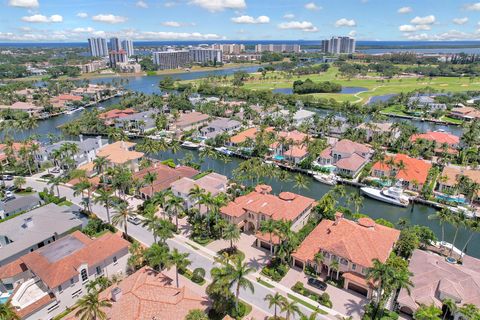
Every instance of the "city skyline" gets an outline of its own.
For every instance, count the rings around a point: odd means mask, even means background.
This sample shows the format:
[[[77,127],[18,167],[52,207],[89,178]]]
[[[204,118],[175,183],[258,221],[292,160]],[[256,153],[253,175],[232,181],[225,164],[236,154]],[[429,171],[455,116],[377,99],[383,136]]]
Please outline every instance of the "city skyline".
[[[393,40],[397,41],[428,40],[480,40],[480,2],[446,0],[441,5],[432,0],[387,3],[377,0],[347,0],[331,3],[324,0],[309,1],[271,0],[262,1],[244,0],[191,1],[173,0],[158,1],[146,0],[112,1],[98,3],[74,0],[65,4],[50,0],[6,0],[1,3],[0,42],[82,42],[91,37],[114,37],[131,39],[135,41],[188,40],[304,40],[314,40],[328,38],[332,36],[351,36],[359,40]]]

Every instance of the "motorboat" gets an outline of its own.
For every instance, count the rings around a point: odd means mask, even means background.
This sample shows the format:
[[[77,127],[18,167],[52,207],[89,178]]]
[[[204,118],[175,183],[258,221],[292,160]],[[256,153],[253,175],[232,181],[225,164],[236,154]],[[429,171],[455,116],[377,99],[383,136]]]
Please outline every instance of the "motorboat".
[[[328,174],[317,174],[313,176],[314,179],[319,182],[328,185],[333,186],[337,184],[337,181],[335,175],[331,174],[327,175]]]
[[[407,207],[410,201],[408,196],[403,193],[403,189],[399,187],[392,187],[379,189],[368,187],[362,187],[361,192],[367,196],[376,200],[381,201],[403,207]]]
[[[451,206],[447,206],[447,208],[453,212],[457,213],[461,213],[466,217],[472,219],[477,217],[475,210],[460,206],[456,207]]]
[[[189,141],[185,141],[180,145],[183,147],[189,149],[193,149],[195,150],[200,148],[200,145],[197,143],[196,143]]]
[[[80,107],[78,108],[72,109],[66,112],[66,114],[70,114],[69,115],[74,113],[85,109],[84,107]]]
[[[231,154],[232,156],[232,151],[231,151],[225,147],[219,147],[215,148],[216,151],[222,154],[230,156]]]

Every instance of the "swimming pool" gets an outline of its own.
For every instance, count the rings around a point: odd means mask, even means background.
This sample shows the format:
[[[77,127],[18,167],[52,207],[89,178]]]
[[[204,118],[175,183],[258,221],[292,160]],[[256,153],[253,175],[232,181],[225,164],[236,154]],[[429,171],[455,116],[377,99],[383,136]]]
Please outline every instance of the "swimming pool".
[[[283,161],[284,159],[284,157],[279,155],[275,155],[277,156],[274,156],[274,159],[278,161]]]
[[[9,291],[5,293],[1,293],[0,300],[0,304],[5,304],[8,300],[13,292],[14,291]]]
[[[466,199],[462,197],[457,197],[441,194],[437,194],[436,197],[437,199],[445,201],[459,203],[463,204],[466,203]]]

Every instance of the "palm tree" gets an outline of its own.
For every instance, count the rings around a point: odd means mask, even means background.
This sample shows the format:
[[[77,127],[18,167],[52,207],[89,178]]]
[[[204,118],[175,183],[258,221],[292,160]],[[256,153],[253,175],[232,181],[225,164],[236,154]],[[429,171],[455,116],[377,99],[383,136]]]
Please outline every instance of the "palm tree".
[[[142,223],[142,227],[144,227],[153,234],[154,238],[154,243],[158,242],[157,241],[157,236],[155,230],[156,227],[158,223],[159,218],[156,216],[155,212],[150,211],[143,215]]]
[[[103,309],[111,307],[111,303],[106,300],[100,300],[98,292],[95,291],[88,293],[79,300],[77,304],[77,310],[74,316],[81,320],[107,320],[107,315]]]
[[[147,185],[150,185],[151,191],[151,196],[153,196],[154,192],[154,183],[157,179],[157,173],[153,172],[148,172],[144,175],[143,180]]]
[[[16,313],[15,309],[12,305],[10,301],[7,302],[3,304],[0,304],[0,319],[11,320],[19,320],[21,319],[19,315]]]
[[[188,195],[192,200],[197,202],[198,206],[198,212],[200,212],[201,208],[200,209],[201,205],[199,202],[199,201],[203,196],[205,194],[205,190],[198,185],[196,183],[193,188],[189,191]]]
[[[48,180],[47,184],[50,185],[51,185],[52,191],[51,191],[53,194],[53,188],[55,188],[56,189],[57,197],[61,198],[60,197],[59,185],[64,181],[62,181],[62,177],[58,176],[59,177],[53,177]]]
[[[319,312],[317,311],[312,312],[309,316],[303,315],[301,316],[300,320],[317,320],[317,318],[319,314]],[[344,319],[347,320],[351,320],[354,318],[350,317],[350,319],[346,318]],[[319,308],[315,309],[318,310],[318,309]]]
[[[167,212],[172,214],[175,216],[176,222],[176,230],[178,230],[178,225],[179,225],[178,221],[178,217],[180,213],[184,210],[184,200],[181,198],[176,196],[172,196],[168,198],[167,203]]]
[[[103,189],[98,189],[95,196],[94,197],[94,203],[96,204],[100,203],[105,207],[107,215],[107,221],[110,225],[111,224],[110,211],[110,207],[112,206],[114,198],[112,196],[113,192],[109,190]]]
[[[277,307],[281,307],[280,308],[285,304],[286,300],[286,298],[277,292],[276,291],[274,295],[270,294],[267,294],[264,299],[264,301],[268,301],[269,305],[269,308],[274,307],[274,319],[277,319]]]
[[[94,166],[94,170],[98,171],[97,172],[97,174],[101,175],[104,171],[109,162],[108,158],[103,156],[97,156],[93,161]]]
[[[235,288],[235,308],[238,313],[239,298],[240,288],[249,289],[253,294],[254,290],[254,287],[251,281],[247,279],[248,275],[256,271],[254,267],[249,267],[247,263],[242,263],[241,257],[237,257],[232,265],[229,264],[229,272],[231,279],[229,282],[229,289]]]
[[[348,195],[347,202],[348,203],[354,206],[355,212],[357,214],[358,214],[360,209],[363,205],[363,197],[357,193],[355,192],[353,192]]]
[[[130,217],[134,217],[135,215],[131,209],[129,207],[127,203],[123,202],[122,202],[116,207],[117,213],[112,217],[112,221],[113,225],[117,226],[124,227],[124,238],[126,239],[128,238],[127,219]]]
[[[297,190],[303,189],[307,189],[308,187],[309,182],[307,178],[302,174],[296,174],[294,179],[295,183],[294,184],[294,188],[299,189]]]
[[[158,237],[161,243],[165,244],[165,243],[167,239],[172,237],[173,235],[172,227],[172,223],[167,220],[161,219],[157,219],[153,227],[153,233],[154,237]]]
[[[452,214],[449,221],[455,228],[454,239],[453,237],[452,245],[449,252],[449,255],[451,258],[455,244],[460,227],[464,225],[467,218],[466,217],[462,212],[460,212],[456,214]]]
[[[273,243],[273,238],[272,240],[273,235],[277,229],[277,223],[272,219],[268,219],[261,222],[260,227],[259,229],[261,233],[266,234],[264,233],[269,234],[270,253],[273,254],[273,248],[274,250]]]
[[[330,270],[331,270],[336,272],[336,279],[338,282],[339,272],[339,266],[340,268],[338,260],[333,260],[330,265]]]
[[[320,274],[322,270],[322,266],[325,260],[325,257],[323,253],[321,252],[316,252],[314,256],[314,260],[317,265],[317,270],[319,266],[320,268]]]
[[[443,320],[445,320],[448,313],[450,313],[450,315],[452,315],[457,311],[457,307],[456,303],[453,299],[447,298],[442,301],[443,305],[445,308],[445,312],[443,316]]]
[[[189,264],[190,266],[191,262],[188,258],[189,254],[187,253],[180,253],[177,248],[174,248],[171,254],[170,255],[170,263],[175,266],[176,276],[176,283],[177,289],[179,286],[179,270],[181,269],[185,269]]]
[[[441,237],[442,243],[444,240],[444,236],[445,232],[444,231],[445,227],[445,223],[449,222],[451,218],[453,212],[446,208],[442,208],[439,212],[438,210],[435,214],[428,215],[428,219],[433,220],[438,220],[439,223],[441,227]]]
[[[148,263],[148,265],[158,271],[159,271],[166,267],[170,267],[170,257],[168,249],[168,246],[155,243],[145,251],[145,258]]]
[[[285,318],[286,320],[290,320],[290,317],[297,315],[301,315],[302,314],[298,305],[295,301],[289,301],[286,299],[283,304],[281,310],[281,311],[285,313]]]
[[[442,311],[434,305],[433,304],[429,306],[423,305],[421,305],[414,314],[414,319],[417,320],[437,320],[441,317]]]
[[[230,252],[232,252],[233,248],[233,244],[235,241],[235,243],[239,241],[241,237],[241,236],[240,230],[237,225],[232,223],[228,223],[224,229],[223,232],[223,239],[230,241]]]
[[[476,219],[468,219],[464,224],[467,229],[468,229],[470,233],[468,238],[462,249],[461,254],[462,257],[463,255],[469,244],[472,239],[474,234],[480,232],[480,221]]]
[[[207,316],[203,310],[197,309],[192,309],[194,310],[190,310],[188,314],[186,315],[185,320],[209,320],[208,316]]]

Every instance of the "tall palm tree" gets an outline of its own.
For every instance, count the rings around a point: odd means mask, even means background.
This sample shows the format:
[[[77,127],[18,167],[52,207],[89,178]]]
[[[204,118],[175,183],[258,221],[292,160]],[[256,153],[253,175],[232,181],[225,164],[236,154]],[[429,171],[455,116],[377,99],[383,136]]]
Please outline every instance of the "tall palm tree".
[[[135,216],[134,212],[130,209],[127,203],[123,202],[122,202],[116,207],[117,213],[112,217],[112,221],[113,225],[117,226],[124,227],[124,238],[127,239],[128,237],[127,219],[130,217],[134,217]]]
[[[480,232],[480,221],[476,219],[468,219],[464,224],[467,229],[469,232],[470,233],[468,238],[462,249],[461,254],[463,257],[463,254],[467,248],[473,237],[473,235],[479,232]]]
[[[48,180],[47,184],[50,185],[51,185],[52,191],[51,191],[53,194],[53,188],[55,188],[56,189],[57,197],[61,198],[60,197],[59,185],[63,182],[62,177],[58,176],[59,177],[53,177]]]
[[[286,320],[290,320],[290,317],[295,317],[296,315],[300,315],[302,314],[298,305],[295,301],[289,301],[286,299],[283,304],[281,310],[281,311],[285,313],[285,318]]]
[[[339,268],[340,266],[338,260],[333,260],[330,264],[330,269],[331,271],[335,271],[336,273],[336,279],[338,282],[339,272]],[[331,274],[332,276],[332,273]]]
[[[153,234],[154,238],[154,243],[158,242],[157,241],[157,235],[155,231],[156,227],[157,227],[159,218],[156,216],[155,212],[150,211],[143,215],[142,224],[143,228],[144,227]]]
[[[148,172],[144,175],[143,180],[147,185],[150,185],[151,192],[151,196],[153,196],[154,192],[154,184],[157,179],[157,173],[153,172]]]
[[[104,189],[99,189],[96,191],[96,195],[94,195],[94,203],[96,204],[100,203],[105,207],[107,215],[107,222],[111,225],[110,209],[113,204],[114,197],[112,197],[113,193],[112,191]]]
[[[233,244],[235,241],[235,243],[239,241],[241,237],[241,233],[240,230],[237,225],[232,223],[228,223],[224,229],[223,232],[223,239],[230,241],[230,251],[234,250],[233,249]]]
[[[193,188],[189,191],[188,195],[192,200],[197,202],[198,207],[198,211],[199,213],[201,209],[201,205],[199,202],[205,193],[205,190],[198,185],[196,183]]]
[[[429,215],[428,218],[430,220],[438,220],[439,223],[441,227],[441,239],[442,243],[444,240],[445,230],[445,223],[449,222],[453,213],[452,212],[452,211],[446,208],[442,208],[440,211],[436,211],[436,213],[434,214]]]
[[[264,299],[264,301],[268,301],[269,305],[269,308],[274,307],[274,319],[277,319],[277,308],[280,307],[280,308],[285,304],[286,300],[286,298],[277,292],[274,293],[276,294],[267,294]]]
[[[434,305],[433,304],[428,306],[424,305],[421,305],[414,314],[414,319],[417,320],[435,320],[439,319],[442,313],[441,310]]]
[[[107,320],[107,315],[103,309],[111,307],[111,303],[103,299],[99,299],[99,294],[95,291],[88,293],[79,300],[77,304],[77,310],[74,316],[81,320]]]
[[[265,234],[269,234],[270,253],[273,254],[273,248],[274,250],[273,244],[273,240],[272,238],[277,229],[277,224],[275,220],[271,219],[268,219],[261,222],[260,225],[259,231]]]
[[[387,264],[382,262],[374,258],[372,267],[368,269],[366,277],[368,280],[372,280],[376,285],[377,295],[377,299],[376,303],[377,305],[374,312],[373,318],[375,318],[378,312],[378,310],[382,308],[382,295],[386,287],[393,277],[394,270]]]
[[[301,174],[296,174],[294,180],[294,187],[299,190],[308,188],[309,182],[305,175]]]
[[[167,211],[175,216],[176,224],[176,230],[178,230],[179,223],[178,222],[178,217],[181,212],[183,212],[184,208],[184,200],[181,198],[176,196],[172,196],[168,198],[167,205]]]
[[[190,266],[191,262],[188,258],[189,254],[187,253],[180,253],[177,248],[174,248],[170,255],[170,261],[171,265],[174,265],[176,270],[176,283],[177,289],[179,286],[179,270],[181,269],[185,269],[189,264]]]
[[[94,170],[98,173],[97,174],[101,175],[104,171],[109,162],[110,162],[107,157],[101,156],[97,156],[93,161],[94,166]]]
[[[19,320],[21,319],[19,315],[16,313],[15,309],[12,305],[10,301],[6,302],[8,303],[0,304],[0,319],[11,320]]]
[[[457,238],[458,232],[460,229],[465,223],[467,218],[463,212],[458,212],[460,213],[452,214],[449,221],[455,228],[454,239],[453,237],[452,245],[449,252],[449,256],[451,257],[453,252],[453,248],[455,247],[455,243]]]
[[[229,289],[235,288],[235,308],[238,313],[239,298],[240,288],[249,289],[253,294],[254,290],[254,287],[251,281],[247,279],[248,275],[255,272],[255,268],[251,267],[247,264],[242,262],[241,258],[237,257],[232,265],[229,265],[229,272],[231,279],[229,283]]]
[[[445,308],[445,312],[442,319],[445,320],[447,316],[447,315],[449,312],[451,316],[452,315],[457,311],[457,307],[456,303],[453,299],[447,298],[443,300],[442,303]]]
[[[153,268],[158,271],[161,271],[162,269],[170,266],[170,256],[168,246],[155,243],[145,251],[145,258],[149,266]]]
[[[172,223],[167,220],[161,219],[157,219],[153,227],[154,228],[153,233],[154,237],[157,237],[160,241],[160,243],[165,244],[167,239],[172,237],[173,235],[172,227]]]
[[[325,260],[325,257],[323,253],[321,252],[316,252],[314,256],[314,260],[317,265],[317,268],[320,267],[320,274],[322,270],[322,266]]]

